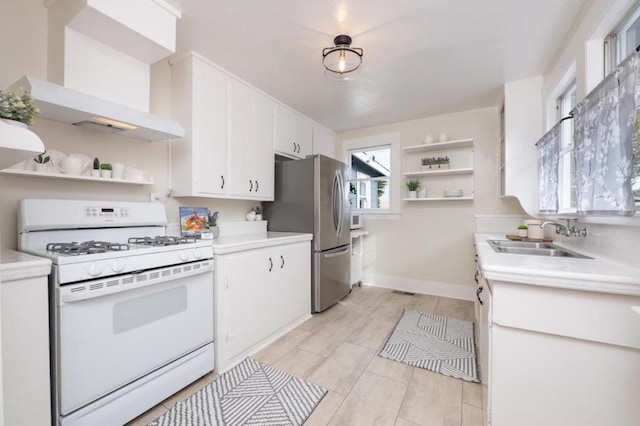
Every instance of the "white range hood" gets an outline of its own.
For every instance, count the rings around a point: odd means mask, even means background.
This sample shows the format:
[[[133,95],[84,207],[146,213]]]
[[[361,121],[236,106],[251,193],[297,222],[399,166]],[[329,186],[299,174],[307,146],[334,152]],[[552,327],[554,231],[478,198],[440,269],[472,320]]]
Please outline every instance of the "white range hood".
[[[41,111],[38,117],[85,127],[91,127],[111,133],[117,133],[125,136],[149,141],[182,138],[185,132],[183,127],[175,121],[124,105],[119,104],[88,94],[28,76],[25,76],[11,87],[15,90],[22,87],[34,98],[35,103]]]

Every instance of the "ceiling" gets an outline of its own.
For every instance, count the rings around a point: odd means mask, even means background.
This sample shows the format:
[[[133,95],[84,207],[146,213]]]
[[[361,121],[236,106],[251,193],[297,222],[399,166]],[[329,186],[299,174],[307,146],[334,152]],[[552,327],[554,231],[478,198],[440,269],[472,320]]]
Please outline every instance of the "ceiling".
[[[542,74],[546,70],[586,1],[582,0],[214,0],[167,0],[184,13],[177,29],[177,53],[194,50],[243,79],[323,125],[336,131],[340,131],[495,105],[501,102],[502,86],[505,82]],[[334,37],[342,32],[354,38],[352,46],[364,49],[362,69],[355,81],[332,81],[324,75],[321,53],[323,48],[332,46]]]

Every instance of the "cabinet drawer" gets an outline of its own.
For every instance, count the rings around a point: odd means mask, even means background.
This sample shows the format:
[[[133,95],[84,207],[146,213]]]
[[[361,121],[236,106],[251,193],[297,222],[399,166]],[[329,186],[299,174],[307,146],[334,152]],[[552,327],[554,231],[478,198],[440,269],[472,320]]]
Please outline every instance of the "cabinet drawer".
[[[640,349],[640,315],[631,308],[640,306],[640,297],[552,288],[493,281],[491,285],[493,296],[493,323],[499,325],[605,343]]]

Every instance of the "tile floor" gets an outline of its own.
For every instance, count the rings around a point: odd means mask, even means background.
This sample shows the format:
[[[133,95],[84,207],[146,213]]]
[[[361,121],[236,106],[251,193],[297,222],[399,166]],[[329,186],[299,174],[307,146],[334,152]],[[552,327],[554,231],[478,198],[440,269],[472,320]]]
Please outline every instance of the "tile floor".
[[[425,295],[408,295],[385,289],[364,286],[354,289],[343,301],[324,312],[316,315],[252,357],[257,360],[324,387],[329,391],[304,425],[395,425],[399,426],[432,425],[481,426],[483,421],[480,385],[441,375],[376,356],[400,317],[404,307],[424,312],[432,312],[474,322],[474,307],[472,302]],[[165,412],[179,401],[186,398],[217,378],[212,372],[134,420],[129,425],[145,425]]]

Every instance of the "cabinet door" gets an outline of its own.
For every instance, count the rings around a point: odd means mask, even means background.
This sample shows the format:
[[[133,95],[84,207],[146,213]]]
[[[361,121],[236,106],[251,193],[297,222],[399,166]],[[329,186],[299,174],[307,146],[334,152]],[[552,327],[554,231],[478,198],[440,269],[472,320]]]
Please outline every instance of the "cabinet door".
[[[254,150],[253,132],[254,98],[252,90],[240,82],[231,80],[229,84],[228,107],[228,132],[230,156],[230,170],[232,174],[230,181],[230,195],[246,198],[252,198],[255,184],[252,169]]]
[[[171,142],[171,148],[172,188],[175,196],[195,196],[212,197],[223,196],[228,192],[224,181],[227,177],[227,151],[226,128],[227,122],[226,103],[227,77],[217,69],[196,56],[189,56],[175,62],[172,68],[172,116],[185,126],[185,138]]]
[[[227,193],[227,182],[228,178],[227,169],[226,112],[227,78],[220,72],[213,67],[195,57],[195,71],[196,81],[194,93],[194,127],[192,131],[194,147],[193,155],[196,168],[194,172],[195,184],[197,195],[223,195]]]
[[[293,158],[304,158],[312,153],[312,124],[299,115],[282,105],[276,106],[275,135],[275,149],[280,153]]]
[[[278,274],[277,279],[274,286],[278,295],[276,320],[278,328],[287,325],[292,321],[306,314],[311,314],[311,288],[310,281],[311,277],[310,264],[310,243],[306,242],[280,246],[275,251]]]
[[[230,81],[229,88],[228,109],[230,164],[231,177],[230,188],[230,195],[245,199],[273,200],[274,159],[273,154],[273,105],[268,99],[242,83],[235,81]]]
[[[235,254],[224,255],[227,273],[225,286],[225,309],[226,336],[219,336],[223,340],[220,344],[226,345],[225,356],[228,360],[248,348],[269,334],[273,326],[273,316],[274,306],[267,301],[274,295],[270,290],[270,282],[269,269],[273,269],[275,265],[271,266],[273,259],[269,263],[269,256],[267,250],[254,250]],[[223,362],[227,360],[219,360]]]
[[[337,159],[335,141],[335,134],[329,131],[319,127],[315,126],[313,128],[313,154],[319,154],[327,156],[331,158]]]
[[[271,100],[256,92],[254,102],[254,111],[253,118],[254,128],[252,164],[251,169],[251,174],[255,183],[253,190],[253,198],[268,201],[273,201],[274,197],[274,179],[275,167],[273,146],[274,124],[274,104]]]

